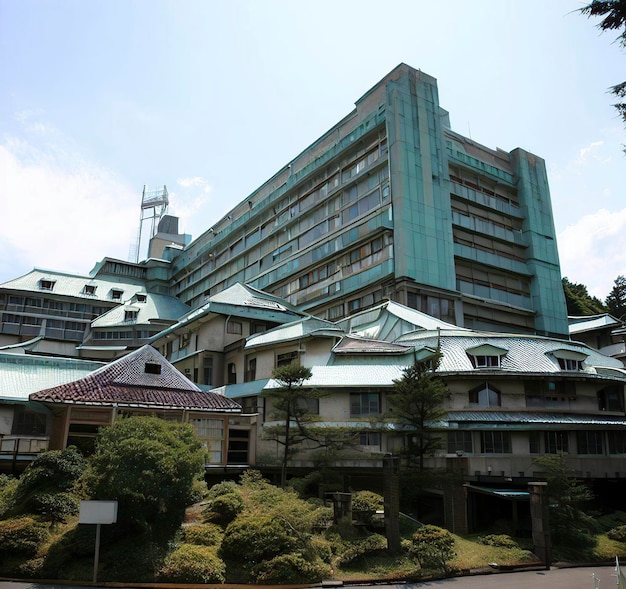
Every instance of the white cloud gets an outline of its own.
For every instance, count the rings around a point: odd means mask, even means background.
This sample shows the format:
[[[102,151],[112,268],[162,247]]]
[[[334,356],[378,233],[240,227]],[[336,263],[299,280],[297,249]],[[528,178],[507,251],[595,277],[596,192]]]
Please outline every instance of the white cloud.
[[[558,236],[559,252],[562,274],[573,282],[586,285],[590,294],[604,300],[609,293],[617,276],[626,274],[626,208],[618,211],[612,211],[601,209],[592,214],[586,215],[573,224],[566,227]]]
[[[574,163],[577,165],[582,165],[591,158],[592,158],[599,148],[603,145],[604,141],[596,141],[585,147],[580,149],[577,157]]]
[[[87,162],[61,145],[64,139],[40,149],[27,141],[6,137],[0,145],[0,193],[3,205],[3,221],[0,236],[0,257],[3,261],[0,271],[1,283],[29,271],[35,266],[85,274],[105,255],[127,259],[132,241],[136,240],[140,200],[140,192],[135,193],[108,171]]]
[[[196,187],[201,188],[203,193],[208,194],[212,189],[207,180],[199,176],[187,178],[178,178],[177,181],[178,185],[184,188]]]

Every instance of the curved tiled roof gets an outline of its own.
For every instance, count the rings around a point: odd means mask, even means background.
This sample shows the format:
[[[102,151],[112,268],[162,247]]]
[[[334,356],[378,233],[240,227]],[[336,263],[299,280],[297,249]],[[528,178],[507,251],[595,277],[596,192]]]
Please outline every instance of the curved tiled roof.
[[[203,391],[178,371],[156,349],[146,345],[82,378],[62,385],[37,392],[30,395],[30,400],[43,402],[56,403],[129,406],[164,409],[190,409],[202,411],[227,412],[238,412],[242,409],[238,404],[220,395]]]

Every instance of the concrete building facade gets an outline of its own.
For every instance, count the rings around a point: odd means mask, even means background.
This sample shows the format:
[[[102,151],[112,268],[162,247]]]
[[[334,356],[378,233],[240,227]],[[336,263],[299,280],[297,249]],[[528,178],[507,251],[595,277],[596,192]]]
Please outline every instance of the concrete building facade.
[[[519,148],[510,152],[489,149],[451,130],[447,112],[440,107],[436,79],[402,63],[357,101],[355,109],[183,250],[172,250],[170,293],[195,309],[208,297],[240,281],[284,299],[308,312],[333,321],[388,298],[460,326],[478,329],[565,336],[568,327],[545,164],[542,159]]]

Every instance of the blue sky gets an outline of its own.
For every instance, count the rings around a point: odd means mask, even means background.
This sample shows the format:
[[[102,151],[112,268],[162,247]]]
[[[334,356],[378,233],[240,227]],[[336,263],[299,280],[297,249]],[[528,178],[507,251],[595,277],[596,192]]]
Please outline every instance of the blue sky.
[[[625,133],[606,88],[623,80],[625,55],[610,33],[601,34],[592,21],[576,12],[585,3],[575,0],[388,0],[379,3],[368,0],[0,0],[0,200],[3,210],[0,237],[0,283],[39,267],[86,274],[104,255],[128,259],[137,240],[142,189],[168,185],[171,213],[181,217],[181,229],[196,237],[350,111],[357,99],[402,61],[437,78],[441,105],[450,111],[452,128],[491,148],[524,148],[546,159],[563,275],[587,285],[591,293],[605,299],[618,275],[626,273]]]

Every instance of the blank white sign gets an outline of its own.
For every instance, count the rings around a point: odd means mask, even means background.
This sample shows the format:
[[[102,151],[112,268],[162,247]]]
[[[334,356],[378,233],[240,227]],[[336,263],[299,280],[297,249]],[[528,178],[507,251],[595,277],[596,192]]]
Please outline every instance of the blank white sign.
[[[79,509],[79,523],[84,524],[109,524],[116,523],[117,519],[117,513],[118,501],[81,501]]]

